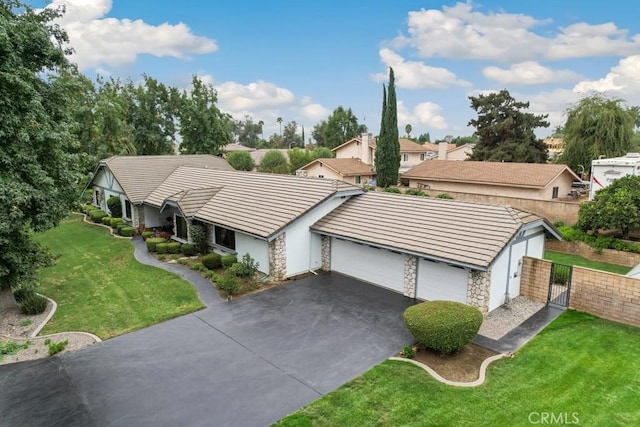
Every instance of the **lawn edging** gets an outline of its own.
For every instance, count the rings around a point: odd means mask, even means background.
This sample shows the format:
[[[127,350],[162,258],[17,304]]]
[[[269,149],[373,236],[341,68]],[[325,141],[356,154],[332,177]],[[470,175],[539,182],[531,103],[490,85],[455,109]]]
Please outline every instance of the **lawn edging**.
[[[83,222],[87,223],[88,224],[97,226],[102,227],[108,229],[111,236],[117,238],[130,240],[135,236],[128,237],[122,236],[114,233],[113,228],[107,225],[90,221],[87,220],[87,215],[86,213],[78,212],[73,212],[73,214],[80,215],[84,216],[83,217]]]
[[[438,373],[428,366],[416,360],[399,357],[390,357],[389,360],[407,362],[412,364],[421,368],[431,375],[435,379],[442,383],[452,386],[459,387],[475,387],[483,384],[486,378],[486,370],[491,363],[497,360],[507,357],[514,357],[510,354],[501,353],[490,357],[484,360],[481,365],[479,371],[479,376],[477,380],[470,382],[462,382],[452,381],[442,377]]]

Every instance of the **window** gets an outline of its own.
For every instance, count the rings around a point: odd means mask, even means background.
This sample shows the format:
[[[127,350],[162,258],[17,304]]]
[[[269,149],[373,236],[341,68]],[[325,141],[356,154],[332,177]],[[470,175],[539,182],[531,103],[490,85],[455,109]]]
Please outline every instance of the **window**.
[[[176,215],[175,218],[175,233],[177,237],[183,240],[187,241],[188,239],[188,234],[187,229],[188,231],[186,220],[184,217]]]
[[[420,153],[420,161],[424,161],[425,159],[425,153]]]
[[[403,161],[406,162],[409,160],[409,156],[408,153],[404,153],[403,156]]]
[[[94,205],[99,206],[101,206],[101,195],[100,190],[95,190],[94,193]]]
[[[235,251],[235,232],[231,230],[221,227],[215,226],[215,242],[216,244]]]
[[[360,184],[361,182],[361,176],[356,176],[355,178],[355,182],[356,184]]]
[[[559,188],[560,187],[553,187],[552,199],[553,198],[558,198]]]
[[[133,218],[132,217],[132,208],[131,204],[129,200],[125,200],[125,217],[129,219]]]

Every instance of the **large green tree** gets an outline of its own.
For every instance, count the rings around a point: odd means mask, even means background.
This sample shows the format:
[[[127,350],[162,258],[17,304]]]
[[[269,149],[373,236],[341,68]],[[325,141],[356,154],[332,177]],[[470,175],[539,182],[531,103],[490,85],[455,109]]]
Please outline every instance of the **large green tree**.
[[[506,89],[496,93],[474,97],[470,95],[471,107],[478,113],[478,118],[470,120],[468,125],[477,128],[474,134],[480,138],[468,160],[482,161],[536,163],[546,163],[548,159],[547,147],[541,139],[537,138],[534,132],[536,128],[548,127],[549,123],[546,119],[548,115],[536,115],[523,111],[529,108],[529,103],[516,101]]]
[[[68,67],[64,46],[68,38],[60,28],[51,22],[62,14],[59,9],[46,9],[36,13],[31,7],[16,1],[2,0],[0,4],[0,248],[0,288],[12,287],[33,279],[38,268],[51,261],[50,256],[33,240],[32,233],[53,227],[68,213],[73,200],[77,198],[77,157],[73,152],[79,150],[72,130],[72,118],[69,112],[69,101],[61,82],[55,83],[45,74],[61,72]]]
[[[282,142],[284,146],[281,148],[288,148],[299,147],[304,146],[302,136],[298,134],[298,125],[296,121],[291,121],[285,125],[282,136]]]
[[[582,204],[579,211],[578,228],[585,232],[590,231],[597,235],[600,229],[619,229],[623,239],[628,239],[630,230],[640,226],[640,176],[628,175],[615,180],[608,186],[597,191],[592,202]]]
[[[248,151],[235,151],[228,154],[226,160],[234,169],[244,171],[251,171],[255,167],[255,163],[253,159]]]
[[[393,69],[390,68],[389,75],[388,92],[383,85],[383,100],[380,135],[377,140],[376,149],[375,161],[377,180],[377,186],[384,187],[397,184],[400,164],[400,154],[398,125],[397,118],[397,107]]]
[[[179,151],[184,154],[220,154],[225,146],[232,141],[232,131],[233,123],[230,115],[221,112],[216,105],[217,99],[217,93],[213,87],[204,83],[197,75],[192,77],[192,86],[190,92],[183,92],[181,107],[179,115],[180,121],[180,133],[182,140]]]
[[[577,104],[566,111],[567,120],[563,130],[565,149],[560,157],[560,161],[570,166],[574,171],[578,171],[582,165],[588,171],[592,161],[600,156],[613,157],[621,156],[632,150],[633,145],[634,133],[638,118],[638,108],[625,106],[623,100],[607,98],[600,94],[595,94],[584,98]]]
[[[289,166],[285,157],[280,151],[276,150],[269,150],[263,157],[258,167],[258,171],[268,173],[285,174],[289,174]]]
[[[360,125],[357,118],[350,108],[346,109],[339,105],[331,114],[324,125],[322,138],[323,140],[323,145],[331,149],[336,147],[345,142],[357,136],[362,133],[363,125]]]
[[[305,165],[314,160],[313,153],[305,149],[295,147],[295,148],[288,150],[288,154],[291,173],[294,174],[301,167]]]
[[[253,148],[257,147],[260,141],[263,130],[264,121],[260,121],[255,123],[250,115],[245,115],[244,120],[239,120],[233,123],[233,133],[237,141],[242,145]]]

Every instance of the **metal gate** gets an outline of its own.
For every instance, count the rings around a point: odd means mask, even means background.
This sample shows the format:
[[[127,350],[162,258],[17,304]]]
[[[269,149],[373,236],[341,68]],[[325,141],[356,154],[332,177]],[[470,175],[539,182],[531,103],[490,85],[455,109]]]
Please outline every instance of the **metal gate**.
[[[572,270],[572,266],[557,263],[553,263],[552,265],[549,282],[549,288],[547,304],[565,308],[569,306],[569,302],[571,286]]]

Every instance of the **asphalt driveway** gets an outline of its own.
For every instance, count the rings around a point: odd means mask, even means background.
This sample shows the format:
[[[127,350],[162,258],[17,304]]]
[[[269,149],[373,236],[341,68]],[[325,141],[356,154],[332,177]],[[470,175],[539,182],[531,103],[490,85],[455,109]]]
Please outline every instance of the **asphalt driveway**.
[[[194,280],[207,309],[97,344],[84,350],[36,361],[0,366],[0,425],[29,425],[198,426],[222,425],[256,426],[268,425],[356,377],[393,354],[412,340],[402,321],[402,311],[413,302],[398,294],[334,273],[313,276],[276,288],[228,302],[222,302],[208,285],[191,272],[179,269],[180,274]]]

